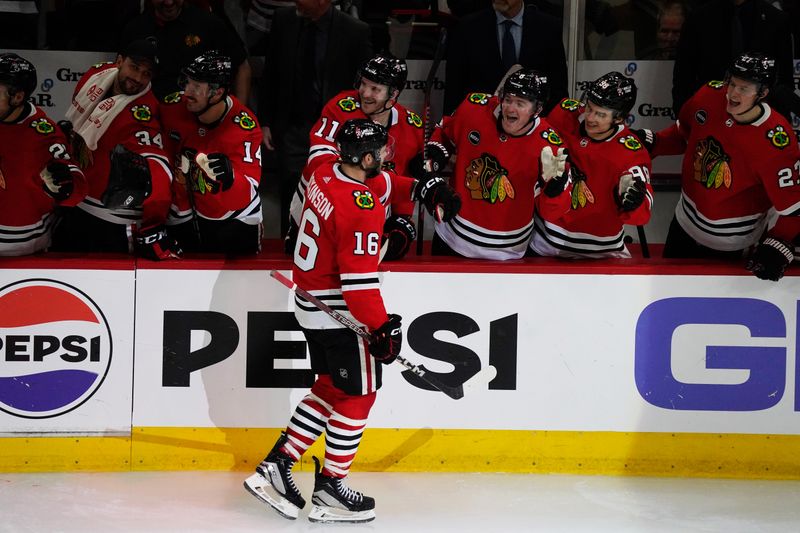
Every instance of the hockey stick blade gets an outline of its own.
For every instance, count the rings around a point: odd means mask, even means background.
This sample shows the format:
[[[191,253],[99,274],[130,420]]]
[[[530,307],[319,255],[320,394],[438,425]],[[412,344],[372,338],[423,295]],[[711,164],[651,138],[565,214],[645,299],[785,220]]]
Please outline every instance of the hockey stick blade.
[[[493,365],[489,365],[483,368],[464,383],[463,387],[465,391],[470,391],[486,387],[497,375],[497,369]]]
[[[314,296],[303,289],[291,280],[276,270],[271,270],[270,276],[301,297],[327,314],[332,318],[369,342],[371,338],[370,334],[353,321],[334,310]],[[418,365],[414,365],[400,355],[394,360],[403,366],[424,381],[453,399],[459,399],[463,397],[463,386],[453,387],[446,385],[432,375],[426,370]]]

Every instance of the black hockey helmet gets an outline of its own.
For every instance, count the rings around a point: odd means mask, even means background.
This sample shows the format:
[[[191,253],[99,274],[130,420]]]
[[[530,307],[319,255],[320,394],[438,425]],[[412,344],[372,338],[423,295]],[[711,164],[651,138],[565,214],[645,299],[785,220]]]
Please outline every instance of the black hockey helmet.
[[[223,55],[219,50],[210,50],[198,56],[188,65],[181,70],[181,73],[184,78],[190,78],[196,81],[209,83],[214,88],[223,88],[227,89],[231,86],[232,78],[232,63],[230,57]],[[183,86],[186,80],[182,79],[180,85]]]
[[[13,96],[19,91],[24,91],[26,98],[31,96],[37,85],[37,74],[35,66],[29,61],[13,53],[2,53],[0,56],[0,83],[7,85],[9,95]]]
[[[352,164],[359,164],[364,156],[369,153],[377,159],[380,151],[388,143],[388,131],[384,126],[367,119],[352,119],[345,122],[338,134],[336,139],[342,161]]]
[[[501,97],[514,96],[526,99],[532,102],[537,109],[536,116],[540,112],[543,105],[549,95],[549,86],[547,77],[538,71],[531,69],[520,69],[508,76],[503,85]]]
[[[390,54],[381,52],[368,60],[358,69],[356,80],[356,87],[357,89],[362,77],[376,83],[388,86],[390,90],[396,90],[400,92],[404,89],[408,73],[407,63],[404,60],[396,58]]]
[[[626,117],[629,113],[635,103],[637,95],[637,88],[633,80],[616,71],[612,71],[600,77],[589,85],[584,94],[583,101],[587,100],[599,106],[616,111],[616,117]]]
[[[747,52],[738,56],[733,62],[727,72],[726,81],[732,76],[745,80],[760,84],[760,92],[765,88],[771,88],[776,80],[776,63],[774,59],[764,54],[756,52]]]

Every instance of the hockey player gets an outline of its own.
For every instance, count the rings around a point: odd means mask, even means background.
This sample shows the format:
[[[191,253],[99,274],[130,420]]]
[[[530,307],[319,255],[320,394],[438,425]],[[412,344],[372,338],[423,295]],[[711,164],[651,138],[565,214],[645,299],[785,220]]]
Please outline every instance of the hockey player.
[[[309,158],[295,192],[290,211],[289,234],[287,238],[287,253],[292,251],[306,186],[311,175],[319,165],[336,161],[339,155],[335,140],[337,131],[345,121],[358,118],[367,118],[386,127],[390,131],[386,159],[383,164],[383,169],[389,172],[370,180],[369,184],[376,196],[383,199],[388,198],[387,194],[394,189],[387,218],[385,235],[392,241],[391,251],[386,254],[385,260],[401,259],[416,236],[416,230],[411,219],[415,204],[408,193],[413,183],[403,176],[409,176],[409,162],[422,148],[423,141],[422,122],[420,117],[397,102],[407,80],[407,65],[404,61],[381,52],[367,61],[358,71],[354,89],[339,93],[325,105],[320,117],[310,131],[310,143]],[[401,244],[407,241],[409,246]]]
[[[667,236],[664,257],[724,257],[737,259],[750,253],[745,267],[761,279],[777,281],[794,258],[792,243],[797,238],[800,226],[800,152],[795,135],[788,121],[763,101],[775,80],[775,60],[759,53],[744,53],[734,60],[724,81],[711,81],[683,105],[676,124],[657,133],[642,131],[643,140],[651,147],[653,156],[683,153],[681,195]],[[773,208],[777,215],[777,221],[771,220]]]
[[[168,222],[168,229],[185,250],[237,254],[253,254],[260,250],[262,235],[262,210],[258,190],[261,174],[261,130],[253,112],[229,93],[232,73],[230,59],[215,50],[199,56],[183,70],[182,91],[166,96],[161,107],[170,154],[174,156],[176,180],[173,184],[173,204]]]
[[[568,147],[573,180],[570,211],[560,215],[548,216],[540,212],[535,215],[534,233],[530,246],[537,255],[570,258],[627,258],[631,257],[623,241],[623,224],[644,225],[649,221],[653,200],[653,193],[649,178],[651,167],[650,156],[638,140],[625,125],[624,121],[635,102],[637,91],[634,81],[618,72],[609,72],[591,83],[580,102],[573,99],[565,99],[548,114],[547,120],[564,138]]]
[[[532,69],[521,69],[508,76],[498,97],[482,93],[471,93],[452,115],[444,118],[433,134],[427,148],[428,158],[424,168],[436,171],[444,168],[454,148],[457,155],[454,170],[454,190],[464,199],[460,212],[450,220],[437,221],[432,246],[433,255],[459,255],[463,257],[503,260],[523,258],[532,233],[534,207],[549,216],[558,216],[568,210],[570,199],[567,191],[570,181],[561,137],[540,114],[548,92],[547,78]]]
[[[150,88],[150,81],[157,65],[156,44],[149,39],[132,41],[118,56],[116,62],[92,66],[78,82],[68,111],[65,126],[69,131],[74,157],[86,176],[88,184],[88,195],[77,207],[66,213],[54,236],[54,249],[62,251],[88,252],[99,251],[127,253],[135,248],[137,255],[155,260],[174,258],[180,255],[180,249],[167,237],[164,225],[170,202],[170,184],[172,176],[163,146],[157,101]],[[122,189],[122,195],[143,200],[118,204],[109,201],[108,192],[113,189]]]
[[[253,474],[244,482],[247,490],[270,505],[286,518],[295,519],[306,503],[292,479],[291,468],[324,431],[326,447],[323,467],[314,457],[316,467],[315,484],[309,520],[313,522],[364,522],[374,519],[375,500],[349,488],[345,482],[382,379],[381,363],[390,364],[399,354],[402,342],[401,316],[385,313],[378,274],[379,247],[384,221],[384,208],[364,181],[382,165],[388,135],[384,127],[367,119],[354,119],[346,122],[336,136],[342,163],[327,163],[317,168],[308,185],[294,257],[293,281],[372,333],[372,341],[368,343],[299,296],[295,296],[295,313],[307,340],[312,366],[317,378],[309,393],[297,406],[287,428]]]
[[[28,102],[37,84],[37,76],[34,64],[13,53],[2,53],[0,57],[0,255],[11,256],[30,254],[47,249],[51,242],[52,231],[56,218],[54,211],[57,206],[74,206],[86,195],[86,182],[83,174],[69,157],[65,136],[41,109]]]

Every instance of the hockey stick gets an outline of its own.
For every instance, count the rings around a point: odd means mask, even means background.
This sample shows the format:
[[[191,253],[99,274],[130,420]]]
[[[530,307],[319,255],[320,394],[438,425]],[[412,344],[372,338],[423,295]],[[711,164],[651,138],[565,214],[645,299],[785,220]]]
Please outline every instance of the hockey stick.
[[[291,280],[276,270],[271,270],[270,276],[327,314],[332,318],[352,331],[367,341],[371,341],[371,335],[353,321],[333,309],[300,287]],[[398,355],[396,361],[427,383],[454,399],[461,399],[464,395],[463,385],[452,387],[445,384],[433,376],[425,369],[411,363],[403,357]],[[497,373],[493,366],[488,366],[488,373]]]
[[[649,248],[648,245],[646,235],[644,230],[644,226],[638,224],[636,227],[642,254],[643,258],[650,258]]]
[[[446,28],[442,27],[440,31],[436,49],[434,55],[431,66],[426,79],[424,91],[423,118],[423,163],[428,162],[428,150],[427,145],[431,137],[433,129],[431,122],[431,96],[434,83],[434,79],[444,54],[446,46],[447,32]],[[418,237],[416,251],[418,256],[422,256],[424,237],[424,225],[425,213],[421,203],[418,207],[417,229]]]

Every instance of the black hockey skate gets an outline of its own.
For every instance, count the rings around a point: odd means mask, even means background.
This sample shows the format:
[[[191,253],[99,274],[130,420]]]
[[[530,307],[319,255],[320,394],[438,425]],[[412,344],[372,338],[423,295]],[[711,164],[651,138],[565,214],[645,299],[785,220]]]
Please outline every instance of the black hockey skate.
[[[315,464],[315,486],[312,500],[313,506],[309,516],[310,522],[321,522],[325,523],[340,522],[362,523],[374,520],[375,516],[375,499],[351,489],[344,483],[344,479],[331,477],[322,474],[319,460],[313,456]]]
[[[305,506],[305,502],[293,479],[291,471],[295,461],[288,455],[280,451],[281,446],[288,440],[286,434],[282,431],[281,436],[265,459],[258,466],[255,473],[244,481],[244,487],[252,494],[269,505],[284,517],[293,520],[297,518],[300,510]]]

